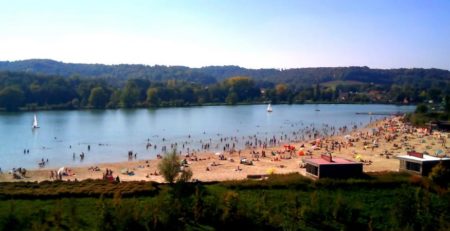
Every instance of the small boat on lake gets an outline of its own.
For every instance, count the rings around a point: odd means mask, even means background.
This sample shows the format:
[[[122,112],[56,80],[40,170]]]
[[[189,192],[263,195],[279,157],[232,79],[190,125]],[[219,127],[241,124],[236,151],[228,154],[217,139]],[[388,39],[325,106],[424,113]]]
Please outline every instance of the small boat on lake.
[[[34,114],[34,118],[32,128],[33,129],[39,128],[36,114]]]
[[[269,104],[267,108],[267,112],[272,112],[272,107],[270,103]]]

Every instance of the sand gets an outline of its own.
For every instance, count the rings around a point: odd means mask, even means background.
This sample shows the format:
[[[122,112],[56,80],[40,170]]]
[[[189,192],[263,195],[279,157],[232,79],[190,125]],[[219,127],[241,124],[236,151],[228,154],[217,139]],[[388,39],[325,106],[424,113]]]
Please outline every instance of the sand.
[[[406,154],[407,150],[415,150],[419,152],[426,151],[432,155],[438,150],[443,150],[445,154],[449,155],[449,149],[445,146],[450,134],[437,132],[430,134],[425,133],[421,129],[413,128],[401,122],[401,117],[398,116],[376,121],[361,129],[356,130],[346,135],[328,137],[321,140],[321,148],[313,151],[313,145],[309,142],[290,143],[296,148],[290,159],[281,159],[280,156],[289,156],[288,151],[283,154],[271,155],[272,151],[281,153],[286,149],[282,146],[273,147],[265,149],[266,157],[253,158],[251,153],[255,151],[261,154],[262,148],[242,150],[240,155],[236,152],[232,154],[224,153],[226,160],[220,160],[218,156],[211,152],[196,153],[196,157],[202,160],[194,161],[188,160],[188,166],[193,172],[193,178],[202,181],[219,181],[245,179],[249,175],[262,175],[272,173],[299,173],[305,175],[305,169],[300,167],[303,162],[303,158],[319,157],[326,152],[327,147],[333,156],[364,162],[363,170],[367,172],[382,171],[398,171],[399,161],[394,156]],[[70,167],[73,176],[64,176],[62,180],[102,179],[104,172],[108,169],[112,170],[114,177],[119,176],[121,181],[150,181],[163,182],[164,180],[161,176],[152,174],[158,171],[157,167],[160,159],[151,159],[149,160],[129,161],[114,163],[106,163],[98,164],[100,171],[88,170],[92,166]],[[38,181],[50,180],[50,171],[55,169],[46,168],[27,171],[25,178],[17,180],[9,173],[0,173],[0,182],[9,181]],[[242,157],[253,160],[253,165],[244,165],[239,163]],[[344,144],[340,149],[331,150],[331,142],[338,142]],[[312,156],[298,156],[298,150],[311,151]],[[134,172],[134,176],[120,173],[123,168]],[[372,135],[372,129],[384,128],[376,134]],[[373,140],[377,140],[378,147],[372,148]],[[379,155],[386,152],[390,155]],[[236,172],[238,165],[241,170]],[[304,143],[304,149],[299,147]],[[385,138],[392,137],[389,141]],[[181,160],[186,157],[180,156]]]

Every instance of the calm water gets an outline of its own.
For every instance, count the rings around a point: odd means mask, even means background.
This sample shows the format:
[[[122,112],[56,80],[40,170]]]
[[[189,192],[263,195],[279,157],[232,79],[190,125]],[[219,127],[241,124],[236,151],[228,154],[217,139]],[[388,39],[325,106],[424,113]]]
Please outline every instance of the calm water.
[[[211,151],[221,151],[224,143],[219,142],[221,138],[234,136],[238,139],[237,148],[242,148],[244,144],[244,137],[254,141],[248,136],[255,136],[262,139],[287,135],[289,139],[300,138],[299,131],[313,127],[320,129],[328,124],[337,127],[357,125],[359,127],[367,124],[372,119],[381,118],[386,116],[368,115],[357,115],[356,112],[390,113],[395,112],[406,112],[414,110],[415,106],[373,105],[274,105],[272,114],[266,112],[266,105],[247,105],[245,106],[218,106],[160,109],[106,110],[64,111],[44,111],[36,113],[38,118],[40,128],[32,131],[33,112],[8,113],[0,113],[0,167],[5,170],[15,167],[38,168],[37,164],[42,158],[49,159],[48,167],[58,167],[68,165],[92,164],[104,162],[124,161],[128,159],[127,152],[131,150],[138,153],[138,159],[154,158],[156,154],[161,153],[161,147],[166,146],[170,150],[170,144],[177,143],[179,151],[186,152],[188,147],[192,150],[200,148],[202,143],[211,142]],[[148,141],[152,144],[156,144],[158,148],[145,149]],[[86,154],[85,159],[80,162],[79,155],[82,151]],[[30,154],[23,154],[24,149],[30,149]],[[185,143],[184,150],[180,143]],[[92,146],[89,152],[87,145]],[[77,155],[73,161],[73,153]],[[294,138],[293,132],[297,132]]]

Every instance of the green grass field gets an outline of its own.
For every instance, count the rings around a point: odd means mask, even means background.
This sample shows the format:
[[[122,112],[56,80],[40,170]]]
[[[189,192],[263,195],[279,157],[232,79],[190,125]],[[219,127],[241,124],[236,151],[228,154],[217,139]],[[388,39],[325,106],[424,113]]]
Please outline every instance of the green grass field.
[[[312,181],[299,175],[276,175],[265,181],[239,181],[166,185],[146,182],[108,183],[97,181],[41,183],[0,183],[0,230],[234,230],[399,230],[450,230],[450,195],[446,190],[435,187],[426,179],[399,173],[383,173],[385,174],[370,175],[362,179]],[[97,192],[90,194],[89,189]]]

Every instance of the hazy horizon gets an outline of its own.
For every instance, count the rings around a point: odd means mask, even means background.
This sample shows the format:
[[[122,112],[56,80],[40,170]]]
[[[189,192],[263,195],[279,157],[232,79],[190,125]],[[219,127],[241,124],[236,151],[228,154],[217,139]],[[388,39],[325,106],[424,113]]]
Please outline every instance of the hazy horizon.
[[[252,69],[267,68],[298,68],[366,66],[374,69],[417,68],[434,68],[450,70],[450,62],[450,2],[441,0],[435,1],[396,1],[388,0],[366,1],[349,0],[337,1],[287,1],[277,2],[265,0],[259,1],[206,1],[200,0],[167,2],[163,1],[88,1],[64,2],[53,0],[44,0],[38,2],[26,1],[0,2],[0,24],[2,31],[0,38],[0,60],[49,59],[69,63],[104,64],[135,64],[198,67],[233,65]]]
[[[322,66],[308,67],[310,66],[302,67],[289,67],[285,68],[269,67],[253,68],[230,64],[224,65],[211,65],[195,67],[183,65],[175,65],[155,64],[133,63],[119,63],[115,64],[97,63],[92,63],[72,62],[68,62],[46,58],[29,58],[31,59],[11,60],[0,60],[0,62],[11,62],[32,61],[30,60],[52,61],[65,64],[86,65],[104,65],[108,66],[125,65],[132,65],[155,66],[180,67],[194,68],[217,67],[235,66],[240,68],[257,70],[260,69],[271,69],[282,70],[310,68],[339,68],[362,67],[366,67],[370,69],[390,70],[397,69],[439,69],[441,70],[450,71],[450,69],[437,68],[431,67],[427,68],[423,67],[403,67],[387,68],[383,68],[371,67],[366,65],[362,66],[353,66],[355,65],[347,66]]]

